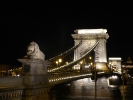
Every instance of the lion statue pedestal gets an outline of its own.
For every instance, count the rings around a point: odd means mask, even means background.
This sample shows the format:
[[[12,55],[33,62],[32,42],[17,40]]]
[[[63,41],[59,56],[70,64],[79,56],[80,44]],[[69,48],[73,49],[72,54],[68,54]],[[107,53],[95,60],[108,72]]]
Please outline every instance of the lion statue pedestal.
[[[24,76],[24,83],[26,84],[33,85],[40,84],[44,84],[48,83],[47,68],[47,61],[36,60],[22,59],[18,59],[20,63],[21,61],[22,65],[22,74],[20,75]]]
[[[22,72],[21,76],[23,77],[23,84],[25,87],[24,91],[25,91],[23,95],[23,100],[49,100],[48,91],[49,93],[50,89],[48,78],[47,69],[47,64],[48,62],[44,60],[45,58],[44,54],[40,51],[38,44],[35,42],[31,42],[28,46],[27,50],[27,54],[24,58],[20,59],[17,60],[22,63]]]
[[[44,54],[40,51],[38,44],[36,42],[32,42],[28,45],[27,50],[27,55],[23,57],[25,58],[19,59],[17,60],[22,63],[22,76],[26,76],[24,78],[24,83],[26,84],[30,84],[28,85],[33,84],[31,85],[39,84],[48,83],[47,68],[47,64],[48,62],[44,60],[45,58]]]

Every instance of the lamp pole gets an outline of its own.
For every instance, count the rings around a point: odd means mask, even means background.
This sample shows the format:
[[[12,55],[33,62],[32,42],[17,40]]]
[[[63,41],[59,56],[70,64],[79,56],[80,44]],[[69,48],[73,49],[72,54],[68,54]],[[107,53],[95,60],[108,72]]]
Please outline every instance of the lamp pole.
[[[80,64],[80,70],[83,70],[82,65],[83,61],[81,61]]]
[[[97,99],[97,93],[96,95],[97,85],[96,87],[97,83],[96,85],[97,78],[96,80],[97,77],[96,74],[97,76],[96,68],[96,64],[95,66],[95,100]]]
[[[58,63],[60,62],[56,61],[56,63],[58,68]]]
[[[124,89],[124,75],[123,71],[124,69],[122,67],[121,71],[122,69],[122,82],[123,80],[122,84],[123,82],[122,86],[123,96],[123,100],[125,100],[125,96]]]

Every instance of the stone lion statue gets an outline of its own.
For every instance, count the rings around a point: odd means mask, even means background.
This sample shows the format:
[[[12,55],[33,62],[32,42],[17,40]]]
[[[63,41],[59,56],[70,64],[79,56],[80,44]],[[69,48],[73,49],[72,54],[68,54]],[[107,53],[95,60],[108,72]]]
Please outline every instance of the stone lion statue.
[[[37,43],[32,41],[28,46],[27,49],[27,55],[24,57],[32,59],[37,59],[44,60],[45,58],[45,56],[42,51],[41,52]]]

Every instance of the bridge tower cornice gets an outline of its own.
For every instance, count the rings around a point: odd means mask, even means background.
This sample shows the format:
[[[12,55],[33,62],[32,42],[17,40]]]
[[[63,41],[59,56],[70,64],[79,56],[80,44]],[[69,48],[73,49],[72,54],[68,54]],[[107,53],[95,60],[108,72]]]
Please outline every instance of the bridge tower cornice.
[[[108,39],[109,37],[109,35],[104,33],[100,34],[72,34],[72,36],[74,39],[75,40],[82,40],[95,39]]]

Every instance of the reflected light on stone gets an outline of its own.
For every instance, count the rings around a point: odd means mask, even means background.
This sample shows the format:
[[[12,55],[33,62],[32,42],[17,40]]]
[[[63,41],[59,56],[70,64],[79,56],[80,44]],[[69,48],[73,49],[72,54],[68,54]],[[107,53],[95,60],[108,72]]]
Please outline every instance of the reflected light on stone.
[[[89,65],[85,65],[85,68],[89,68]]]
[[[84,63],[82,62],[81,60],[80,64]]]
[[[96,66],[97,69],[102,69],[102,66]]]
[[[108,31],[105,29],[80,29],[73,31],[79,34],[95,34],[102,33],[106,33]]]
[[[112,78],[119,78],[116,76],[112,76]]]
[[[16,75],[19,76],[21,75]]]
[[[116,87],[118,86],[113,85],[109,85],[109,87]]]
[[[67,84],[67,86],[70,86],[70,84]]]
[[[89,77],[90,81],[91,82],[95,82],[90,78]]]
[[[88,81],[88,78],[84,78],[83,81],[85,83],[89,82]]]
[[[103,74],[105,72],[99,72],[96,74]]]
[[[121,58],[109,58],[109,60],[121,60]]]

